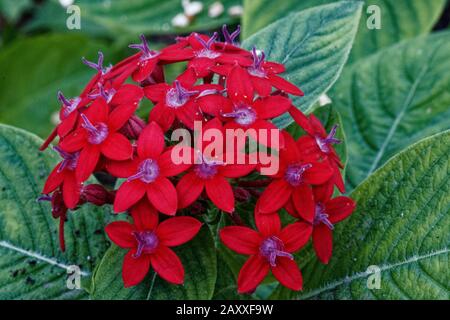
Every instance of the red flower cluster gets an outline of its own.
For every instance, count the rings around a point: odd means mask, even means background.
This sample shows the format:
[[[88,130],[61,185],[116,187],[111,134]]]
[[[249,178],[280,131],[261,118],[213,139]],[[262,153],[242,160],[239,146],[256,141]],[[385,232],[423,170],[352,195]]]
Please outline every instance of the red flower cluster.
[[[201,223],[188,214],[199,216],[209,203],[234,217],[238,214],[237,202],[256,199],[255,220],[257,231],[243,225],[226,227],[220,231],[220,237],[225,245],[238,253],[251,256],[240,272],[238,282],[239,292],[252,292],[270,271],[282,284],[294,290],[302,289],[302,276],[292,255],[307,243],[312,235],[315,252],[322,262],[328,263],[332,252],[332,230],[335,224],[351,214],[356,204],[347,197],[332,198],[335,186],[345,192],[340,170],[342,165],[332,145],[341,142],[335,138],[336,126],[328,134],[314,115],[307,117],[292,104],[289,95],[303,96],[302,90],[279,76],[286,70],[282,64],[266,61],[263,52],[243,50],[234,40],[238,33],[230,35],[224,26],[224,42],[219,42],[217,32],[210,37],[194,33],[159,51],[151,50],[144,36],[141,43],[129,46],[139,52],[113,66],[104,67],[101,52],[97,63],[82,61],[98,71],[78,97],[66,98],[61,92],[57,94],[61,103],[60,122],[41,148],[45,150],[56,137],[59,141],[53,148],[63,158],[50,174],[44,187],[42,199],[51,201],[54,217],[60,219],[61,246],[64,251],[64,223],[68,212],[87,202],[97,205],[112,204],[116,213],[127,212],[132,222],[113,222],[106,227],[107,234],[118,246],[129,250],[123,261],[123,278],[125,286],[133,286],[142,281],[151,266],[161,277],[172,283],[179,284],[184,282],[184,269],[178,257],[170,248],[191,240],[201,228]],[[252,140],[279,151],[280,169],[261,181],[265,164],[227,161],[242,155],[248,160],[249,154],[242,145],[209,153],[213,141],[206,139],[209,130],[225,134],[227,130],[249,130]],[[190,162],[174,162],[173,153],[176,147],[167,142],[169,133],[178,128],[193,132],[198,121],[203,129],[193,137],[203,141],[200,148],[182,147]],[[288,111],[307,134],[296,141],[288,132],[279,130],[271,121]],[[101,185],[87,183],[93,172],[121,182],[116,190],[109,190]],[[179,62],[187,63],[187,69],[171,82],[166,82],[165,65]],[[137,112],[142,98],[154,103],[146,122]],[[279,212],[283,208],[299,221],[282,227]],[[280,131],[278,140],[261,138],[264,131],[269,137]],[[184,215],[173,217],[178,213],[182,210]],[[227,145],[225,138],[221,143]]]

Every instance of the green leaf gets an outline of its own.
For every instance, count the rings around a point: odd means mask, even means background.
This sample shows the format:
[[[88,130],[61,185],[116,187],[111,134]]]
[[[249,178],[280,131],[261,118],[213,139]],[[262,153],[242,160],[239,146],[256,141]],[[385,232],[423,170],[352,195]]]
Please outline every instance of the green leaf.
[[[351,196],[357,201],[357,209],[349,219],[337,225],[333,233],[334,239],[333,257],[328,265],[321,265],[316,259],[303,269],[305,287],[303,292],[299,294],[289,293],[285,290],[280,290],[272,297],[310,299],[450,299],[449,245],[450,241],[450,170],[448,158],[450,153],[450,130],[421,141],[398,155],[381,168],[355,190]],[[371,265],[379,268],[381,280],[379,289],[368,289],[367,282],[373,283],[367,271]]]
[[[297,97],[293,99],[294,104],[304,112],[309,111],[322,94],[330,88],[338,78],[347,59],[356,33],[362,6],[361,2],[344,1],[338,3],[317,7],[297,13],[292,14],[287,17],[276,22],[244,41],[243,46],[249,48],[255,46],[266,53],[267,59],[285,64],[287,70],[282,76],[300,87],[305,93],[304,97]],[[274,120],[275,125],[284,128],[293,121],[288,114]]]
[[[39,152],[38,148],[42,142],[39,138],[22,130],[0,124],[0,299],[77,299],[86,297],[84,290],[69,290],[66,285],[67,269],[70,265],[78,265],[86,277],[94,267],[97,258],[105,252],[109,244],[103,232],[103,227],[106,222],[105,210],[87,205],[73,213],[69,213],[65,229],[66,252],[62,253],[59,248],[58,231],[58,220],[52,219],[51,206],[46,202],[36,202],[46,178],[57,162],[57,156],[51,151]]]
[[[91,299],[131,299],[135,300],[188,299],[211,299],[213,295],[217,273],[217,267],[216,254],[213,237],[207,227],[203,227],[200,232],[193,240],[186,244],[176,248],[175,251],[180,258],[185,269],[185,282],[183,286],[170,284],[151,271],[141,284],[130,288],[124,288],[121,272],[123,258],[127,251],[116,246],[112,246],[107,252],[102,260],[93,276],[91,290]]]
[[[70,15],[66,13],[67,9],[61,6],[57,0],[49,0],[37,12],[36,16],[26,28],[28,30],[33,30],[41,28],[48,28],[62,32],[80,32],[95,35],[108,36],[115,39],[119,35],[134,39],[141,33],[156,35],[182,33],[212,29],[218,28],[224,24],[236,23],[238,19],[229,15],[228,10],[231,6],[240,5],[241,0],[220,0],[224,7],[224,12],[218,17],[214,18],[208,17],[208,9],[215,0],[203,0],[203,11],[196,16],[189,26],[182,28],[174,27],[170,21],[178,14],[183,13],[183,8],[180,0],[145,0],[131,1],[125,0],[103,1],[82,0],[75,2],[81,11],[81,30],[67,30],[66,21]]]
[[[94,74],[94,70],[82,64],[81,57],[85,56],[88,60],[97,61],[97,51],[105,51],[105,66],[109,61],[114,62],[116,56],[111,56],[105,44],[77,35],[53,35],[49,36],[41,36],[18,41],[0,52],[0,122],[6,123],[23,128],[44,137],[48,135],[53,127],[52,118],[60,108],[56,96],[57,92],[60,88],[66,96],[70,97],[78,95]]]
[[[32,6],[32,1],[30,0],[0,0],[0,15],[4,16],[10,22],[16,22],[21,16],[24,11],[28,9]]]
[[[412,38],[419,35],[429,33],[439,18],[442,12],[446,2],[445,0],[435,0],[431,1],[417,0],[365,0],[364,13],[360,23],[359,30],[349,60],[351,62],[371,54],[381,49],[404,39]],[[242,19],[243,31],[243,37],[246,38],[257,31],[280,18],[284,17],[289,13],[306,9],[318,5],[336,2],[336,0],[301,0],[303,1],[291,0],[275,1],[269,0],[244,0],[244,14]],[[380,7],[381,29],[370,29],[367,27],[369,18],[374,14],[368,8],[374,5]]]
[[[409,145],[427,136],[450,128],[450,75],[448,71],[450,67],[450,31],[439,34],[417,38],[386,49],[371,57],[360,61],[344,72],[338,83],[330,92],[334,105],[341,114],[348,144],[349,162],[347,170],[347,182],[349,189],[353,188],[394,155]]]

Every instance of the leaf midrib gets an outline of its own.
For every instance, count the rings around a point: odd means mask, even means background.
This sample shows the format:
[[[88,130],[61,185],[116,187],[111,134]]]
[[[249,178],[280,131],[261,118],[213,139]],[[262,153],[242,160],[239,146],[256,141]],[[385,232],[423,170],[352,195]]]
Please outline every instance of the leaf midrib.
[[[314,297],[319,295],[324,292],[334,289],[344,284],[349,283],[367,277],[369,274],[365,271],[361,271],[353,274],[353,275],[334,281],[328,285],[321,288],[312,290],[309,292],[299,296],[298,299],[306,299]],[[419,261],[435,257],[444,254],[449,253],[450,249],[444,247],[443,249],[435,251],[419,256],[415,255],[410,257],[404,261],[380,266],[380,273],[386,271],[399,267],[419,262]]]
[[[69,265],[61,262],[57,259],[53,257],[48,257],[39,253],[22,248],[3,240],[0,240],[0,247],[20,254],[24,256],[32,258],[40,261],[52,266],[55,266],[59,268],[67,271],[71,269]],[[80,275],[85,276],[89,276],[90,272],[85,271],[81,271]]]

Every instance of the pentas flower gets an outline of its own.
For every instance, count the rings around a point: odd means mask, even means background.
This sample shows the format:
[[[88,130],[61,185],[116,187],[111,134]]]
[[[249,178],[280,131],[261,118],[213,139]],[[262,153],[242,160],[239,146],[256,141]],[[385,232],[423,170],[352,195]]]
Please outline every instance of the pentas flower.
[[[244,66],[249,66],[252,62],[246,51],[231,51],[230,48],[225,48],[226,50],[220,46],[216,46],[216,41],[219,37],[217,32],[210,37],[194,33],[187,37],[184,43],[190,46],[191,49],[187,49],[187,60],[189,60],[188,67],[193,69],[198,78],[204,78],[210,76],[212,72],[211,68],[217,65],[231,65],[238,64]]]
[[[261,213],[269,213],[276,212],[291,201],[299,214],[307,221],[313,222],[315,210],[315,204],[311,185],[320,185],[326,183],[332,176],[333,172],[328,163],[312,161],[305,161],[305,158],[301,151],[301,147],[285,130],[283,133],[285,143],[285,147],[280,150],[280,167],[278,173],[272,176],[273,180],[265,190],[258,201],[259,209]]]
[[[201,223],[197,220],[191,217],[177,217],[168,219],[162,222],[158,226],[158,217],[155,213],[151,213],[136,206],[131,212],[134,222],[133,224],[123,221],[119,221],[113,222],[106,226],[105,230],[111,240],[118,246],[129,250],[125,256],[123,262],[122,276],[125,287],[129,287],[139,284],[144,278],[148,272],[151,266],[157,274],[167,281],[174,284],[182,284],[184,281],[184,269],[179,257],[169,248],[186,243],[190,240],[197,234],[201,227]]]
[[[86,180],[93,172],[98,162],[101,154],[109,159],[118,160],[125,160],[131,158],[132,154],[132,147],[130,141],[124,136],[117,132],[134,112],[137,106],[131,106],[125,105],[117,107],[110,113],[109,108],[106,102],[103,98],[98,98],[94,102],[85,112],[80,115],[82,122],[80,127],[65,137],[60,143],[60,148],[67,152],[80,152],[79,160],[75,170],[77,180],[81,182]]]
[[[231,214],[235,208],[235,199],[233,190],[227,178],[237,178],[245,176],[255,169],[255,165],[251,164],[226,164],[227,156],[219,152],[212,155],[205,155],[204,153],[208,148],[212,142],[208,143],[203,142],[202,146],[202,150],[196,150],[194,156],[197,160],[190,170],[181,178],[176,187],[178,195],[178,203],[179,209],[186,208],[199,198],[204,189],[208,197],[218,208]],[[225,136],[222,125],[217,118],[206,123],[203,128],[203,132],[199,133],[199,139],[202,139],[203,134],[209,130],[214,129],[220,131]]]
[[[122,212],[128,209],[144,197],[146,196],[151,204],[159,211],[168,215],[175,215],[178,201],[176,189],[168,178],[175,176],[183,172],[189,168],[190,164],[174,164],[172,160],[171,150],[165,150],[164,133],[157,123],[151,122],[141,133],[137,142],[137,153],[130,161],[111,161],[106,164],[107,171],[116,177],[128,179],[118,188],[114,204],[114,212]]]
[[[225,245],[232,250],[238,253],[250,256],[241,269],[238,278],[238,289],[239,293],[252,293],[267,275],[270,269],[277,280],[283,285],[293,290],[297,291],[302,289],[303,282],[301,273],[294,259],[293,254],[302,248],[308,241],[311,235],[311,228],[307,223],[299,222],[291,224],[282,229],[280,219],[277,213],[267,214],[262,215],[256,212],[255,217],[255,221],[258,232],[247,227],[237,226],[232,226],[226,227],[220,230],[220,238]]]
[[[94,90],[88,95],[90,99],[94,100],[101,97],[105,100],[112,109],[119,106],[124,105],[131,106],[135,110],[137,106],[142,99],[144,95],[143,89],[141,87],[131,84],[124,84],[119,87],[115,87],[111,84],[101,84],[99,83],[96,90]]]
[[[345,193],[345,186],[340,169],[344,167],[338,155],[333,146],[341,143],[341,140],[335,138],[338,126],[334,125],[328,134],[319,119],[312,114],[307,117],[299,110],[293,106],[289,111],[295,122],[303,128],[308,135],[300,137],[298,142],[302,147],[303,153],[309,155],[313,158],[320,159],[326,159],[329,163],[333,170],[333,176],[331,182],[336,185],[340,192]]]
[[[150,49],[149,45],[145,36],[143,34],[140,36],[141,42],[140,44],[133,44],[129,45],[130,48],[137,49],[141,51],[138,55],[137,65],[133,71],[132,76],[133,80],[137,82],[141,82],[145,80],[150,77],[157,67],[158,63],[166,61],[176,62],[181,61],[187,60],[186,56],[190,54],[190,52],[182,49],[182,46],[176,44],[168,47],[160,51]]]
[[[56,166],[49,175],[42,191],[43,194],[49,194],[59,188],[62,190],[63,201],[64,201],[66,207],[72,209],[76,207],[79,201],[81,185],[76,179],[75,172],[79,159],[79,152],[71,153],[63,151],[60,147],[56,146],[54,150],[59,153],[63,160],[59,163]]]
[[[254,47],[252,50],[252,64],[246,67],[245,69],[249,76],[242,79],[242,85],[252,88],[260,96],[264,97],[270,95],[273,87],[283,92],[298,96],[303,96],[304,94],[300,89],[293,84],[278,76],[278,74],[285,72],[285,68],[282,64],[271,62],[265,60],[265,55],[263,51],[259,52]],[[210,68],[212,71],[223,76],[229,77],[231,72],[232,72],[233,66],[227,65],[221,65]]]
[[[316,255],[322,263],[327,264],[332,256],[333,238],[332,233],[335,224],[345,219],[352,214],[356,206],[355,202],[350,197],[341,196],[331,199],[331,194],[327,192],[323,192],[323,189],[318,188],[314,190],[315,208],[315,214],[312,226],[313,230],[312,233],[313,245]]]
[[[202,94],[204,104],[208,104],[207,100],[210,93],[220,92],[223,88],[218,85],[207,84],[199,85],[195,85],[197,79],[192,69],[188,69],[174,81],[173,85],[169,85],[165,83],[151,85],[144,88],[145,94],[148,99],[156,104],[151,111],[149,117],[150,121],[156,121],[166,132],[171,126],[176,118],[187,127],[193,129],[195,120],[202,120],[199,108],[196,102],[195,98]]]
[[[242,130],[252,129],[249,132],[256,141],[262,142],[267,144],[267,146],[272,146],[271,141],[271,136],[272,130],[280,131],[275,125],[268,121],[269,120],[285,113],[291,107],[291,102],[288,98],[278,95],[254,99],[254,93],[252,87],[247,85],[247,82],[249,77],[246,71],[239,66],[235,66],[227,79],[227,93],[232,103],[228,105],[221,115],[226,120],[225,129],[244,129]],[[262,141],[261,132],[267,136],[266,141]],[[277,140],[278,145],[282,145],[282,136],[278,142]]]

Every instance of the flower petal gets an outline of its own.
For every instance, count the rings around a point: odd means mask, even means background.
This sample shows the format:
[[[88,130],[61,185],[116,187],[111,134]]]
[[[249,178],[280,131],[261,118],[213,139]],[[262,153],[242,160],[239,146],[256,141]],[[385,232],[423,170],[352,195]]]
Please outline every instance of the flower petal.
[[[235,204],[234,194],[231,186],[229,182],[223,177],[219,175],[217,175],[211,179],[205,180],[205,186],[206,192],[210,200],[220,209],[226,212],[230,213],[234,211],[234,202]]]
[[[64,174],[63,176],[62,172],[58,172],[59,166],[60,168],[60,164],[59,162],[53,170],[52,170],[47,179],[43,188],[42,193],[44,194],[48,194],[54,191],[58,186],[62,184],[64,179]]]
[[[273,274],[278,281],[284,286],[292,290],[297,291],[302,290],[303,281],[301,273],[299,268],[295,261],[290,259],[286,257],[277,257],[277,263],[276,267],[271,268]]]
[[[138,166],[140,163],[140,159],[138,158],[134,158],[133,160],[119,161],[107,161],[106,164],[106,168],[109,173],[116,177],[121,178],[127,178],[133,175],[137,172]]]
[[[124,284],[126,288],[139,284],[145,277],[149,270],[150,266],[150,255],[143,255],[138,258],[134,258],[135,250],[131,250],[125,255],[123,263],[122,276]]]
[[[83,148],[87,143],[87,135],[85,129],[81,128],[80,128],[71,133],[66,136],[60,141],[59,145],[64,151],[69,152],[74,152],[79,150]]]
[[[204,184],[203,180],[199,179],[194,172],[189,172],[181,178],[176,187],[177,192],[178,196],[178,205],[179,209],[185,208],[192,204],[199,197],[203,190]]]
[[[77,181],[82,182],[86,181],[89,177],[94,171],[99,160],[100,156],[100,148],[96,145],[92,145],[88,144],[81,152],[77,163],[76,172]]]
[[[138,230],[142,231],[146,231],[153,230],[157,227],[159,218],[158,213],[156,210],[149,202],[146,198],[144,198],[131,208],[131,214],[135,225]]]
[[[65,172],[64,177],[64,181],[62,187],[64,202],[68,209],[74,209],[77,205],[80,199],[81,183],[77,182],[74,172]]]
[[[106,140],[101,144],[101,151],[103,155],[110,159],[120,161],[130,159],[133,153],[133,149],[131,144],[129,140],[124,136],[119,133],[115,132],[110,134]]]
[[[250,257],[245,263],[241,269],[238,276],[238,293],[250,293],[254,291],[257,287],[264,279],[268,273],[270,268],[268,263],[263,257],[257,254]]]
[[[137,108],[138,104],[136,103],[127,103],[129,104],[124,104],[117,107],[110,113],[108,121],[108,125],[110,132],[115,131],[117,131],[125,125],[125,124],[130,118],[133,115]]]
[[[333,171],[329,164],[325,162],[322,163],[318,162],[314,162],[316,163],[312,163],[312,167],[304,172],[303,176],[304,180],[304,182],[310,184],[315,185],[319,185],[323,184],[329,180],[332,176],[333,175]]]
[[[236,65],[231,70],[229,74],[226,82],[228,95],[232,101],[237,102],[244,102],[251,103],[253,99],[253,88],[252,84],[251,79],[247,71],[240,66]]]
[[[311,223],[313,222],[315,214],[315,203],[313,193],[311,187],[308,185],[302,184],[294,189],[292,196],[293,203],[298,215],[305,220]]]
[[[161,277],[167,281],[174,284],[182,284],[184,281],[184,269],[182,264],[180,260],[176,254],[170,249],[162,245],[160,245],[156,251],[151,255],[151,264],[156,273]]]
[[[281,221],[279,217],[278,213],[263,214],[257,211],[257,207],[255,210],[255,222],[256,226],[260,233],[264,236],[278,235],[281,229]]]
[[[138,147],[137,151],[139,156],[143,159],[154,159],[158,158],[161,153],[163,152],[165,145],[163,132],[160,126],[156,122],[152,122],[143,129],[138,139]]]
[[[332,255],[332,246],[333,238],[332,231],[324,224],[321,223],[314,227],[312,235],[313,241],[313,246],[318,259],[323,263],[327,265]]]
[[[293,84],[280,77],[276,75],[268,75],[268,77],[272,85],[278,89],[287,93],[298,96],[303,96],[304,94],[300,89]]]
[[[150,112],[149,119],[149,121],[154,121],[159,124],[164,132],[170,129],[175,119],[175,112],[167,107],[163,104],[161,103],[156,104]]]
[[[277,179],[270,183],[261,196],[258,202],[260,213],[272,213],[277,211],[284,206],[284,205],[289,199],[292,193],[292,189],[290,185],[283,179]]]
[[[105,230],[110,240],[120,247],[123,248],[133,248],[137,246],[137,242],[133,234],[135,230],[132,224],[124,221],[115,221],[105,226]]]
[[[352,214],[356,206],[356,204],[352,199],[348,197],[340,196],[326,202],[325,207],[325,213],[329,214],[329,218],[330,222],[334,224],[339,222],[345,219]]]
[[[134,180],[129,182],[127,181],[123,183],[119,188],[116,194],[114,204],[114,210],[116,213],[123,212],[130,208],[130,207],[136,203],[144,196],[145,192],[145,185],[139,180]]]
[[[283,228],[279,236],[282,241],[283,241],[285,248],[287,252],[293,253],[301,249],[309,240],[311,236],[312,232],[312,225],[305,222],[297,222],[287,226]]]
[[[176,215],[177,205],[178,200],[176,190],[172,183],[166,177],[160,177],[152,183],[147,185],[147,196],[149,200],[156,209],[162,213],[169,215]]]
[[[274,96],[270,96],[265,98],[257,99],[253,106],[257,113],[260,119],[270,119],[281,115],[289,110],[291,106],[291,101],[287,98],[280,95],[276,95]]]
[[[261,235],[256,231],[247,227],[239,226],[228,226],[220,230],[220,237],[222,241],[227,247],[236,252],[240,254],[248,255],[257,254],[259,251],[259,247],[263,239]]]
[[[183,172],[190,168],[191,166],[192,160],[191,162],[190,160],[188,164],[180,163],[182,164],[176,164],[172,161],[172,157],[176,157],[176,153],[172,154],[172,149],[170,149],[162,154],[158,160],[158,164],[159,166],[161,175],[168,177],[172,177],[178,175]],[[190,149],[186,149],[186,153],[187,152],[191,153]]]
[[[180,217],[176,217],[168,219],[160,223],[156,231],[158,238],[162,244],[168,247],[177,246],[185,243],[191,240],[199,231],[202,225],[197,219],[191,217],[185,216]]]

